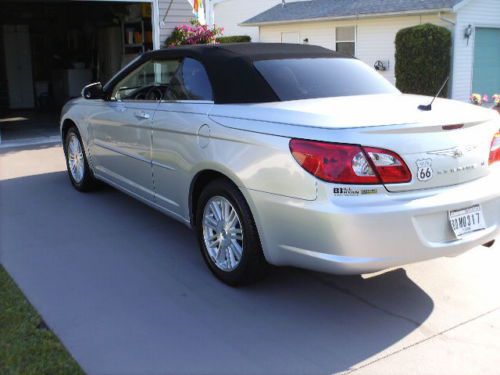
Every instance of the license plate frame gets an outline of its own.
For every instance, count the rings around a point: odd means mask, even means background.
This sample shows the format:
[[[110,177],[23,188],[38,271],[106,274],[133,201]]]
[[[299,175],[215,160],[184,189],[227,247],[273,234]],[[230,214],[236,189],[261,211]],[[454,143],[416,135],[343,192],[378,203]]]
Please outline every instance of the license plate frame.
[[[478,204],[459,209],[453,210],[448,211],[448,220],[452,230],[457,238],[459,239],[466,235],[477,231],[484,230],[486,227],[482,210],[481,206]]]

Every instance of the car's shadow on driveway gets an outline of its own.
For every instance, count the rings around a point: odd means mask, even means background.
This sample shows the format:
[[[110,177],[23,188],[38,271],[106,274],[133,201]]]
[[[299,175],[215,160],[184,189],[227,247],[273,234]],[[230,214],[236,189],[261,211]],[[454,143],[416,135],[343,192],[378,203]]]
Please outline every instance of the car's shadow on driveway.
[[[60,172],[0,181],[0,229],[1,261],[53,329],[89,374],[174,374],[193,373],[216,374],[327,374],[347,370],[399,341],[420,326],[433,310],[433,300],[400,269],[372,278],[330,276],[289,268],[274,269],[266,280],[254,286],[236,289],[223,285],[210,274],[200,255],[194,233],[181,224],[111,188],[87,194],[78,193],[70,186],[66,173]]]

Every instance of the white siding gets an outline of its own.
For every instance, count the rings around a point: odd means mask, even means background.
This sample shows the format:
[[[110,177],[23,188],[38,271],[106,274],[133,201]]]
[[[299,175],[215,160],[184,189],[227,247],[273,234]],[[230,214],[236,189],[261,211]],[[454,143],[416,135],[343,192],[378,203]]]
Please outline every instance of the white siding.
[[[224,36],[241,35],[249,35],[252,39],[252,41],[257,42],[259,41],[259,32],[258,27],[246,27],[238,26],[239,24],[276,5],[277,4],[281,3],[281,0],[227,0],[213,5],[214,13],[214,24],[224,28]]]
[[[188,0],[173,0],[173,1],[167,16],[165,17],[166,12],[170,4],[170,0],[159,0],[159,12],[160,34],[160,45],[163,46],[164,42],[168,38],[175,27],[183,24],[187,24],[194,16],[191,5]]]
[[[395,35],[400,29],[424,23],[431,23],[451,28],[451,24],[441,20],[436,13],[433,15],[416,15],[368,18],[336,21],[293,23],[287,24],[261,26],[260,33],[261,42],[280,42],[282,32],[300,32],[300,42],[307,38],[310,44],[318,45],[335,50],[335,28],[341,26],[356,26],[356,57],[371,66],[378,60],[389,61],[389,69],[382,73],[390,82],[395,83],[394,71]],[[453,19],[453,14],[442,14],[449,19]]]
[[[472,79],[474,48],[474,41],[475,31],[472,35],[467,46],[467,41],[464,37],[464,33],[469,24],[473,27],[479,27],[483,26],[500,28],[500,0],[465,0],[463,7],[457,9],[457,20],[455,28],[454,55],[452,90],[452,98],[459,100],[468,101],[471,94],[472,86]]]

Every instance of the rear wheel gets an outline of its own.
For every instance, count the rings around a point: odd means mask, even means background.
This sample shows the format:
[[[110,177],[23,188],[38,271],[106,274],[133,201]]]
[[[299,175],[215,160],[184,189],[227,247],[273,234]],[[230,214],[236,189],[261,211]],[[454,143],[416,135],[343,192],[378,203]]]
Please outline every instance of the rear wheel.
[[[68,131],[66,135],[64,148],[65,152],[67,168],[69,177],[72,184],[78,191],[88,191],[93,189],[96,185],[96,181],[90,168],[88,163],[80,136],[76,128],[72,127]]]
[[[265,274],[267,264],[263,255],[259,237],[253,218],[247,203],[239,190],[230,182],[224,179],[219,179],[210,183],[202,192],[198,201],[196,217],[198,238],[204,259],[215,276],[225,283],[233,286],[249,284],[258,280]]]

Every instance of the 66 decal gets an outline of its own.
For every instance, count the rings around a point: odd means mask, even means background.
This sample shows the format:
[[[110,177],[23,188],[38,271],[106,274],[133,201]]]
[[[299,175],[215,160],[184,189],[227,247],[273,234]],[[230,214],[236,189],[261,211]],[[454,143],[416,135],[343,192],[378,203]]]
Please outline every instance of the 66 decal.
[[[430,180],[433,176],[432,161],[431,159],[423,159],[421,160],[417,160],[416,163],[418,168],[417,169],[417,176],[418,180],[422,181],[426,181]]]

